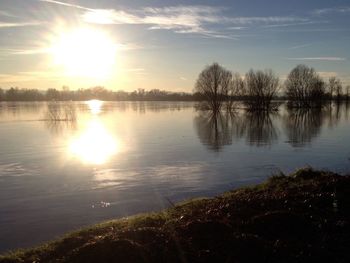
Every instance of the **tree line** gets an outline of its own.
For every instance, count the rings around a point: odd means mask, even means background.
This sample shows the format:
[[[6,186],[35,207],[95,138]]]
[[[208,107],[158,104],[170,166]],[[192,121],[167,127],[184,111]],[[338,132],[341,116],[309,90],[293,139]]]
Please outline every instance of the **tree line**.
[[[273,103],[275,99],[287,99],[289,107],[302,108],[307,108],[320,107],[325,101],[338,100],[348,100],[350,93],[350,86],[343,88],[342,82],[337,77],[330,77],[327,84],[313,68],[303,65],[297,65],[288,75],[286,80],[283,84],[272,70],[251,70],[243,77],[238,73],[234,73],[221,66],[217,63],[213,63],[205,68],[199,75],[195,85],[195,92],[201,94],[210,109],[217,113],[224,105],[229,109],[233,109],[235,100],[242,100],[247,110],[272,110],[277,109],[279,103]],[[284,86],[284,94],[280,92]]]
[[[107,101],[187,101],[202,100],[201,95],[197,93],[173,92],[166,91],[164,90],[154,89],[147,91],[143,89],[139,89],[132,92],[120,91],[112,91],[102,87],[96,87],[85,89],[71,90],[66,85],[60,89],[47,89],[46,91],[35,89],[28,89],[12,88],[5,90],[0,88],[0,101],[72,101],[82,101],[96,99]]]
[[[282,83],[277,75],[271,70],[254,70],[252,69],[243,76],[236,72],[231,72],[217,63],[205,67],[198,77],[193,93],[179,92],[172,92],[156,89],[149,90],[139,89],[132,92],[121,91],[112,91],[100,86],[86,89],[70,90],[68,86],[63,86],[62,89],[48,89],[44,91],[36,89],[26,89],[12,88],[5,90],[0,88],[0,101],[79,101],[95,99],[110,101],[205,101],[208,107],[215,112],[219,111],[224,105],[228,109],[235,109],[236,101],[240,100],[248,110],[274,110],[278,108],[278,104],[277,100],[288,100],[288,107],[303,108],[307,108],[320,107],[326,101],[337,100],[349,100],[350,96],[350,86],[343,87],[341,80],[336,77],[331,77],[326,83],[314,69],[305,65],[297,65],[288,75],[284,83]]]

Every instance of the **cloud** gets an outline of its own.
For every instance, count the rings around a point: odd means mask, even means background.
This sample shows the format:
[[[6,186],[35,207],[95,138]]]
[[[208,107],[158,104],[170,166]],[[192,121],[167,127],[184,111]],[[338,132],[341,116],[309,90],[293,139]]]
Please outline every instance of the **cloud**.
[[[204,25],[208,24],[219,23],[221,19],[218,15],[220,8],[205,6],[178,6],[174,7],[154,8],[149,7],[134,11],[133,13],[126,11],[110,9],[102,9],[88,10],[82,14],[82,18],[85,22],[99,24],[141,24],[149,26],[149,29],[153,30],[162,29],[175,31],[177,33],[197,33],[209,36],[218,37],[224,37],[224,35],[212,30],[205,29]]]
[[[267,17],[261,16],[263,17],[240,17],[224,18],[225,20],[234,24],[247,25],[265,23],[263,24],[268,24],[272,23],[276,24],[283,23],[292,23],[301,22],[305,23],[310,21],[306,18],[303,18],[291,16],[283,16],[285,17],[277,16],[265,16]]]
[[[112,9],[96,9],[92,10],[87,11],[81,16],[84,21],[89,23],[98,24],[141,24],[143,19],[137,16],[136,16],[124,11],[119,11]]]
[[[227,28],[229,29],[240,30],[247,28],[245,25],[274,23],[273,26],[277,26],[276,23],[310,23],[308,19],[296,17],[276,17],[272,16],[266,17],[227,17],[222,14],[223,8],[219,7],[203,6],[171,6],[173,7],[153,8],[149,7],[134,11],[133,13],[126,11],[119,11],[112,9],[102,9],[88,10],[82,14],[82,18],[85,22],[99,24],[141,24],[148,25],[150,30],[160,30],[158,29],[172,30],[177,33],[184,33],[182,34],[195,33],[209,37],[235,39],[237,37],[226,33],[216,30],[212,30],[208,29],[209,26],[221,24],[236,25]]]
[[[82,6],[68,3],[60,1],[50,0],[39,0],[37,1],[43,2],[59,5],[70,7],[86,10],[93,10]]]
[[[307,44],[294,45],[296,46],[289,47],[289,49],[293,50],[294,49],[298,49],[311,46],[313,44],[309,43],[305,43]]]
[[[268,31],[277,32],[285,32],[283,33],[290,32],[346,32],[350,30],[347,28],[306,28],[288,29],[284,28],[282,29],[271,29]]]
[[[12,23],[8,22],[0,22],[0,29],[3,28],[21,27],[30,26],[37,26],[42,24],[39,22],[16,22]]]
[[[259,24],[272,24],[277,27],[279,24],[310,23],[309,19],[292,16],[241,17],[229,17],[224,15],[225,8],[221,7],[202,5],[185,5],[162,7],[148,7],[130,10],[102,9],[94,9],[83,6],[68,3],[60,1],[50,0],[40,0],[38,1],[75,8],[83,10],[81,14],[81,19],[85,22],[95,24],[101,24],[105,25],[120,24],[146,25],[151,30],[171,30],[177,33],[184,34],[199,34],[206,37],[236,39],[237,37],[228,32],[212,28],[218,25],[226,25],[225,29],[231,29],[238,30],[245,29],[247,25]]]
[[[40,54],[44,54],[49,52],[49,48],[35,48],[21,49],[3,48],[1,49],[0,50],[0,54],[7,55],[27,55]]]
[[[243,30],[248,28],[249,27],[237,26],[231,26],[233,27],[229,27],[226,29],[233,30]]]
[[[307,22],[290,23],[278,24],[267,25],[261,26],[265,28],[284,27],[288,27],[297,26],[308,25],[317,23],[321,23],[321,22],[307,21]],[[323,21],[322,24],[323,23],[324,23]]]
[[[319,71],[317,72],[323,79],[327,80],[332,77],[336,77],[340,79],[342,82],[344,87],[348,85],[350,85],[350,77],[347,73],[343,72],[324,71],[323,71]]]
[[[329,8],[317,9],[312,12],[312,14],[317,15],[324,15],[332,13],[346,13],[350,12],[350,7],[346,6],[347,7],[335,7]]]
[[[124,51],[137,50],[147,48],[143,46],[135,43],[130,43],[126,44],[124,43],[120,43],[118,44],[117,45],[117,49],[120,50]]]
[[[11,83],[9,84],[28,82],[41,80],[45,79],[46,80],[60,80],[63,76],[57,73],[42,71],[34,71],[32,72],[20,72],[12,74],[0,74],[0,83]]]
[[[0,10],[0,16],[7,17],[17,17],[15,16],[10,13],[6,11]]]
[[[339,57],[301,57],[297,58],[286,58],[286,59],[291,60],[295,60],[312,61],[345,61],[346,59],[347,58]]]
[[[323,78],[327,79],[331,77],[338,77],[338,73],[336,72],[328,72],[318,71],[317,73]]]

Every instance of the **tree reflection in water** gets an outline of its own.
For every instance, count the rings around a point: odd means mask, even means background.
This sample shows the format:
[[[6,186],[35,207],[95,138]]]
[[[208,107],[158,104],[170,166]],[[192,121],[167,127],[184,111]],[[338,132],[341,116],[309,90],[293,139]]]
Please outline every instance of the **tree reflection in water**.
[[[209,110],[207,111],[200,111],[198,115],[194,119],[195,126],[200,140],[203,144],[208,146],[210,150],[216,151],[220,151],[223,146],[232,144],[232,127],[230,124],[229,118],[231,118],[229,113],[224,115],[222,112],[214,112]]]
[[[194,121],[198,136],[203,145],[207,145],[210,150],[219,151],[226,145],[230,145],[234,139],[238,139],[245,138],[249,145],[262,146],[270,145],[278,139],[278,132],[273,123],[272,117],[280,115],[264,111],[250,112],[243,113],[241,112],[231,112],[229,111],[213,113],[212,111],[199,111],[198,115],[195,117]]]
[[[245,131],[245,136],[247,141],[249,145],[262,146],[266,146],[270,145],[275,141],[277,141],[278,137],[278,131],[273,122],[273,118],[277,118],[279,117],[278,113],[274,112],[262,111],[255,111],[251,112],[247,112],[244,116],[245,118],[244,122],[246,126]]]
[[[325,115],[325,108],[312,108],[310,109],[295,109],[289,110],[288,115],[284,119],[284,124],[285,130],[289,143],[294,147],[302,147],[310,143],[313,139],[319,135],[323,122]]]
[[[319,108],[303,109],[289,109],[287,114],[284,118],[284,124],[285,130],[289,143],[294,147],[302,147],[307,145],[311,143],[313,139],[317,137],[320,133],[323,126],[327,125],[329,128],[333,128],[337,126],[340,122],[343,116],[347,121],[349,112],[349,102],[337,102],[333,103],[326,104]]]

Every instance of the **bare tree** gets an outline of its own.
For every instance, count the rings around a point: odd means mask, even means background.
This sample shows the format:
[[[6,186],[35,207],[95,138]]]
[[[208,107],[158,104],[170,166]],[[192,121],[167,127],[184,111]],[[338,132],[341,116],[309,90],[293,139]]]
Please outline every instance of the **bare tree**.
[[[206,100],[211,110],[217,112],[221,109],[223,102],[226,98],[228,93],[229,88],[232,84],[232,73],[221,66],[217,63],[213,63],[212,65],[206,67],[200,74],[195,85],[195,91],[201,94]]]
[[[341,98],[343,92],[342,91],[343,87],[342,89],[342,84],[340,80],[338,80],[335,91],[336,99],[339,101]]]
[[[285,83],[286,90],[286,94],[289,101],[289,106],[298,107],[305,107],[307,108],[315,106],[319,106],[321,101],[324,99],[325,91],[325,86],[324,82],[315,71],[313,68],[308,67],[305,65],[298,65],[290,72]]]
[[[257,71],[251,70],[246,74],[245,81],[245,86],[244,93],[245,97],[244,103],[248,110],[267,110],[271,109],[272,104],[271,103],[273,98],[277,93],[279,89],[279,79],[271,70],[267,70],[263,71],[259,70]]]
[[[349,100],[350,92],[350,85],[347,85],[346,88],[346,92],[345,97],[346,95],[346,100]]]
[[[328,93],[331,99],[332,99],[335,94],[336,99],[339,100],[340,100],[342,93],[342,85],[341,80],[335,77],[330,77],[329,80],[327,87],[328,89]]]
[[[334,94],[336,83],[336,77],[330,77],[329,80],[327,88],[328,90],[327,89],[328,94],[332,100]]]
[[[241,76],[237,71],[235,74],[234,72],[232,79],[232,83],[229,87],[227,95],[228,99],[227,102],[227,106],[228,110],[232,110],[230,109],[234,108],[234,103],[237,98],[243,95],[245,87],[244,79]]]

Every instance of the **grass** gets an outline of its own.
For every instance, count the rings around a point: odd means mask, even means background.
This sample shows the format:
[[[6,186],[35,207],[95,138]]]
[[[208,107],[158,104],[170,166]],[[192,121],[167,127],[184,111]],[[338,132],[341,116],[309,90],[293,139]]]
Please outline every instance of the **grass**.
[[[262,184],[252,187],[242,188],[225,193],[218,197],[190,200],[158,213],[143,214],[102,223],[68,234],[60,239],[33,249],[13,251],[0,257],[0,262],[129,262],[350,262],[350,255],[347,251],[350,247],[350,177],[323,171],[316,171],[306,167],[288,176],[282,174],[272,177]]]

